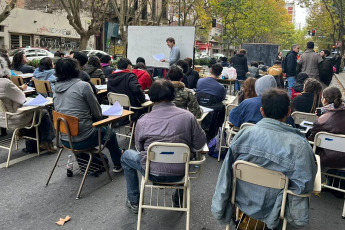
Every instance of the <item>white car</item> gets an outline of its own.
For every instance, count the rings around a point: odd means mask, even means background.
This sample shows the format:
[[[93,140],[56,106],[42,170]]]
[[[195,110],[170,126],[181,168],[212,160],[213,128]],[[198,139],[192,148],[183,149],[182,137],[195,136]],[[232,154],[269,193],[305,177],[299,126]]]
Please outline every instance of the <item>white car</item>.
[[[107,55],[111,56],[112,59],[112,55],[109,54],[101,50],[82,50],[79,52],[81,52],[85,53],[88,57],[96,55],[97,53],[101,53],[103,55]]]
[[[44,49],[38,48],[19,48],[9,52],[9,58],[12,63],[13,59],[13,56],[17,53],[25,51],[24,52],[24,53],[28,60],[34,60],[32,59],[38,60],[43,59],[41,58],[48,57],[53,58],[54,56],[54,54]]]

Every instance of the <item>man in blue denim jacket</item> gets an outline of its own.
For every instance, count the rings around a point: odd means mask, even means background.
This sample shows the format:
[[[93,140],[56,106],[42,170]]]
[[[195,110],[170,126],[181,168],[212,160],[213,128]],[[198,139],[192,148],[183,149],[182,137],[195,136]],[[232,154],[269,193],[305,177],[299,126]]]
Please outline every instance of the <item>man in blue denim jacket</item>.
[[[285,122],[291,111],[289,98],[285,91],[278,89],[270,89],[262,95],[262,106],[260,110],[264,118],[255,125],[240,131],[234,138],[224,161],[219,175],[215,192],[212,201],[212,215],[223,224],[230,224],[233,208],[231,204],[232,180],[232,165],[237,160],[242,160],[254,163],[267,169],[279,171],[285,174],[289,179],[289,189],[296,194],[306,194],[312,192],[317,168],[313,151],[305,137],[296,129],[289,126]],[[280,190],[262,187],[238,180],[237,188],[236,205],[247,215],[255,219],[265,222],[268,228],[273,229],[279,225],[279,216],[281,207],[282,195],[282,191]],[[296,227],[303,226],[307,224],[309,220],[309,203],[308,198],[304,198],[288,195],[286,206],[286,217],[288,222]]]

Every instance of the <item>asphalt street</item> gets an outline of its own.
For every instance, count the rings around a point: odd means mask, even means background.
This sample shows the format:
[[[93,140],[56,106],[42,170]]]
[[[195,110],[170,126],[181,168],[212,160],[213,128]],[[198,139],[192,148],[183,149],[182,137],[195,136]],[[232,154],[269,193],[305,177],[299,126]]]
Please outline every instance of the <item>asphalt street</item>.
[[[45,186],[46,180],[56,158],[56,154],[45,153],[38,157],[34,154],[30,154],[28,159],[14,164],[8,168],[4,168],[2,163],[6,162],[7,150],[0,149],[0,204],[0,229],[12,230],[27,229],[43,230],[58,229],[99,229],[132,230],[136,229],[137,215],[133,214],[125,205],[126,195],[126,183],[123,173],[111,173],[114,180],[110,183],[108,177],[104,174],[97,178],[88,175],[80,200],[75,199],[82,177],[79,173],[71,177],[67,177],[65,167],[57,168],[50,182],[49,186]],[[191,204],[191,219],[190,230],[212,230],[225,229],[225,226],[219,225],[217,221],[212,217],[210,207],[219,171],[222,163],[208,156],[206,162],[202,167],[202,173],[200,178],[192,181]],[[344,204],[344,199],[338,199],[328,192],[321,192],[321,198],[312,194],[310,204],[310,225],[300,229],[305,230],[345,229],[345,219],[341,218],[342,209]],[[142,229],[159,230],[178,230],[185,229],[185,214],[168,211],[144,211],[142,225]],[[24,146],[24,141],[20,140],[19,150],[13,152],[12,159],[29,156],[20,151]],[[71,220],[61,227],[54,223],[67,215],[71,215]],[[61,164],[66,163],[70,153],[66,151],[61,158]],[[129,145],[123,138],[119,138],[120,148]],[[287,229],[294,229],[289,224]],[[345,74],[340,76],[345,78]],[[105,151],[109,158],[109,153]],[[333,84],[341,84],[337,82]]]

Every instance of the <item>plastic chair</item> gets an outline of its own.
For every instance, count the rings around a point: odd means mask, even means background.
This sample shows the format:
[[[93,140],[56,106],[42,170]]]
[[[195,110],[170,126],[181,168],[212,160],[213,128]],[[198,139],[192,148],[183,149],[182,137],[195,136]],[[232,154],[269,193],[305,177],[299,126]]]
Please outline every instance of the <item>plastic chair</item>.
[[[307,113],[296,111],[291,114],[291,115],[293,119],[295,124],[298,125],[299,125],[304,121],[314,122],[317,118],[317,116],[316,115],[311,113]]]
[[[146,107],[137,107],[131,106],[130,101],[128,96],[124,94],[112,93],[108,93],[107,97],[108,97],[109,104],[111,105],[115,103],[115,101],[118,101],[120,105],[124,107],[128,107],[128,111],[129,109],[130,111],[143,109]],[[131,119],[131,116],[129,116],[129,121],[131,122],[130,126],[126,126],[129,128],[129,133],[125,134],[117,132],[116,134],[119,136],[122,136],[130,139],[128,149],[130,149],[133,138],[134,130],[136,122]]]
[[[328,133],[329,132],[319,132],[315,135],[314,140],[314,144],[313,149],[315,153],[317,148],[317,147],[330,150],[341,152],[345,155],[345,135]],[[321,172],[326,178],[326,183],[322,183],[322,188],[328,188],[337,191],[345,193],[345,189],[340,188],[342,180],[344,180],[345,182],[345,177],[325,172]],[[345,199],[342,214],[342,218],[345,219]],[[335,180],[337,180],[337,185],[335,185]],[[335,168],[326,168],[329,169],[337,169]],[[344,168],[340,169],[337,170],[345,170]]]
[[[49,93],[52,93],[51,85],[49,81],[47,80],[39,80],[35,79],[33,80],[35,87],[37,93],[49,95]]]
[[[236,192],[237,180],[245,181],[252,184],[261,186],[269,188],[279,189],[283,190],[283,196],[280,214],[280,218],[283,219],[283,223],[282,230],[286,230],[287,221],[285,217],[285,209],[287,194],[293,195],[301,197],[309,197],[311,194],[306,194],[298,195],[293,193],[292,191],[288,190],[289,179],[282,173],[277,171],[269,170],[252,163],[240,160],[237,160],[233,165],[233,185],[232,192],[231,203],[236,206],[236,220],[239,220],[239,209],[236,205]],[[230,225],[228,224],[226,229],[230,229]]]
[[[220,160],[221,152],[222,148],[227,148],[230,146],[228,145],[222,145],[223,141],[224,132],[226,132],[229,136],[229,138],[233,136],[237,133],[235,129],[237,128],[233,127],[230,127],[229,122],[229,114],[231,110],[237,107],[238,106],[234,104],[230,104],[226,106],[225,116],[223,126],[222,124],[221,132],[219,148],[218,159],[218,163]]]
[[[72,151],[76,158],[78,158],[78,154],[82,153],[86,153],[90,156],[87,164],[83,164],[80,162],[78,162],[79,168],[84,170],[83,177],[78,191],[76,199],[79,199],[86,177],[89,172],[94,172],[104,168],[111,182],[112,178],[109,172],[108,166],[105,161],[101,152],[104,148],[109,138],[110,132],[109,132],[105,143],[102,146],[101,139],[101,129],[99,129],[98,134],[98,144],[99,142],[98,148],[94,148],[88,149],[77,150],[73,148],[72,137],[74,136],[78,136],[79,126],[79,118],[67,115],[54,111],[53,112],[53,116],[54,126],[56,130],[56,145],[59,149],[59,152],[50,174],[46,183],[46,187],[48,184],[56,167],[59,160],[64,149]],[[68,140],[70,148],[68,148],[60,143],[59,137],[61,133],[68,135]],[[102,161],[103,165],[96,165],[92,163],[93,155],[98,155]]]
[[[101,78],[90,78],[92,84],[97,85],[101,85]]]
[[[140,196],[138,217],[137,230],[141,230],[142,209],[151,209],[186,212],[186,229],[189,230],[190,220],[190,188],[189,165],[200,165],[205,161],[205,157],[199,161],[190,161],[190,149],[186,144],[178,143],[173,143],[155,142],[150,144],[147,151],[147,155],[145,173],[141,181]],[[176,182],[151,184],[149,179],[150,165],[151,162],[155,162],[175,164],[185,164],[185,174],[183,180]],[[171,193],[176,190],[183,190],[183,198],[182,203],[178,192],[179,203],[178,207],[174,207]],[[150,193],[149,198],[149,202],[145,205],[145,192],[147,189]],[[159,199],[161,194],[164,198]],[[172,191],[167,194],[167,190]],[[156,191],[156,195],[154,196],[154,191]]]
[[[24,83],[24,81],[22,77],[18,76],[11,76],[10,78],[13,83],[17,86],[18,86],[18,87],[23,85]]]
[[[6,149],[9,150],[7,159],[6,168],[8,168],[10,164],[10,160],[14,143],[16,144],[16,150],[18,150],[18,143],[19,139],[18,134],[19,130],[24,128],[26,129],[30,129],[34,128],[35,130],[36,137],[22,136],[22,138],[33,140],[35,140],[37,144],[37,151],[38,157],[40,154],[39,141],[39,137],[38,126],[40,125],[42,116],[42,108],[38,107],[31,108],[22,112],[10,113],[12,112],[7,112],[6,108],[4,104],[0,98],[0,112],[4,113],[5,115],[5,121],[6,127],[4,128],[8,129],[13,130],[12,137],[7,139],[4,139],[0,141],[0,148]],[[31,122],[29,124],[20,126],[14,128],[10,127],[8,123],[12,116],[18,116],[23,114],[24,113],[33,113],[33,118]],[[38,121],[35,119],[38,114]]]

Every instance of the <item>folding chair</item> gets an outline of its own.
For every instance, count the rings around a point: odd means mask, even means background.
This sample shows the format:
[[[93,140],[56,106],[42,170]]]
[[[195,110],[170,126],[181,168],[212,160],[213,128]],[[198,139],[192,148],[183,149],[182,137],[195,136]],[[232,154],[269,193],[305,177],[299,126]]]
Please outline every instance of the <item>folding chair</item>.
[[[91,82],[95,85],[101,85],[101,78],[90,78]]]
[[[38,126],[40,125],[42,116],[42,108],[38,107],[31,108],[27,110],[25,110],[21,112],[12,113],[7,111],[5,106],[1,99],[0,100],[0,112],[4,113],[5,115],[5,119],[6,129],[14,130],[11,138],[1,140],[0,143],[0,148],[6,149],[9,150],[7,159],[6,168],[8,168],[10,164],[10,160],[14,143],[16,144],[16,150],[18,150],[18,143],[19,139],[18,134],[19,130],[24,128],[26,129],[30,129],[34,128],[35,130],[36,137],[22,136],[22,138],[33,140],[35,140],[37,144],[37,152],[38,156],[40,155]],[[16,127],[10,127],[9,124],[9,120],[10,122],[12,116],[19,116],[23,114],[24,113],[31,113],[33,114],[33,118],[31,122],[29,122],[29,124]],[[39,116],[37,121],[35,120],[36,116]]]
[[[49,95],[49,93],[52,94],[52,91],[50,82],[47,80],[40,80],[34,79],[33,81],[35,86],[36,92],[42,94]]]
[[[147,155],[145,172],[145,176],[142,176],[140,192],[140,196],[138,217],[137,230],[141,230],[142,209],[151,209],[186,212],[186,229],[189,230],[190,220],[190,188],[189,165],[200,165],[205,161],[205,157],[200,161],[190,161],[190,149],[186,144],[178,143],[173,143],[155,142],[150,144],[147,151]],[[185,173],[184,177],[181,181],[168,183],[158,182],[160,183],[151,184],[149,179],[150,165],[151,162],[155,162],[175,164],[185,164]],[[181,203],[179,192],[178,193],[179,202],[178,207],[175,207],[172,199],[172,192],[176,190],[183,190],[183,198]],[[145,202],[145,192],[147,189],[149,193],[149,202]],[[167,190],[170,190],[171,192],[167,194]],[[156,192],[154,196],[154,191]]]
[[[24,83],[24,81],[22,77],[18,76],[11,76],[10,78],[13,83],[17,86],[18,86],[18,87],[23,85]]]
[[[226,132],[229,136],[229,138],[233,136],[237,133],[235,130],[237,128],[233,127],[230,127],[229,122],[229,114],[232,109],[237,107],[238,106],[234,104],[230,104],[226,106],[225,116],[223,126],[222,124],[221,132],[219,148],[218,159],[218,163],[220,160],[221,152],[222,148],[227,148],[229,147],[226,142],[226,145],[222,145],[223,141],[224,132]]]
[[[252,184],[269,188],[279,189],[283,190],[283,196],[281,208],[280,213],[280,218],[283,219],[283,223],[282,230],[285,230],[287,225],[287,221],[285,217],[285,209],[287,194],[293,195],[301,197],[309,197],[311,194],[306,194],[298,195],[289,190],[288,189],[289,180],[283,173],[263,168],[253,163],[248,162],[239,160],[233,164],[233,185],[232,192],[231,203],[236,206],[236,221],[240,220],[239,219],[239,209],[236,205],[236,192],[237,180],[245,181]],[[230,224],[225,228],[230,230]]]
[[[108,93],[107,97],[108,97],[109,104],[111,104],[111,105],[115,103],[115,101],[118,101],[120,105],[124,107],[128,107],[128,111],[129,109],[130,111],[143,109],[146,107],[137,107],[131,106],[130,101],[128,96],[124,94],[112,93]],[[133,138],[134,130],[136,122],[131,119],[131,114],[129,117],[129,121],[131,122],[130,126],[125,126],[129,128],[129,134],[115,133],[119,136],[122,136],[130,139],[128,149],[130,149]]]
[[[78,136],[79,124],[79,118],[67,115],[54,111],[53,112],[53,116],[54,126],[56,130],[56,145],[59,149],[59,152],[50,174],[46,183],[46,187],[47,186],[57,165],[62,153],[64,149],[72,151],[77,160],[78,154],[82,153],[86,153],[89,155],[89,159],[86,164],[78,161],[79,169],[84,171],[83,177],[78,191],[76,199],[79,199],[86,177],[89,172],[94,172],[104,168],[111,182],[112,178],[109,172],[108,166],[105,161],[103,157],[102,151],[107,143],[109,138],[110,132],[109,132],[105,143],[102,146],[101,139],[101,129],[99,129],[98,134],[98,144],[99,142],[98,148],[94,148],[88,149],[77,150],[73,148],[72,137],[74,136]],[[69,148],[60,143],[59,137],[61,133],[68,135]],[[98,155],[102,161],[103,165],[95,165],[92,161],[93,155]]]
[[[315,135],[314,140],[314,144],[313,149],[315,153],[317,148],[317,147],[330,150],[341,152],[345,155],[345,135],[328,133],[329,132],[319,132]],[[328,188],[337,191],[345,193],[345,189],[340,188],[342,180],[345,181],[345,177],[325,172],[321,172],[326,178],[326,183],[322,183],[322,188]],[[342,218],[345,219],[345,199],[342,214]],[[345,172],[345,168],[342,168],[337,170],[344,170]],[[329,169],[338,169],[336,168],[326,168]]]
[[[307,113],[296,111],[291,114],[291,115],[293,119],[295,124],[298,125],[299,125],[304,121],[314,122],[317,118],[317,116],[316,115],[311,113]]]

